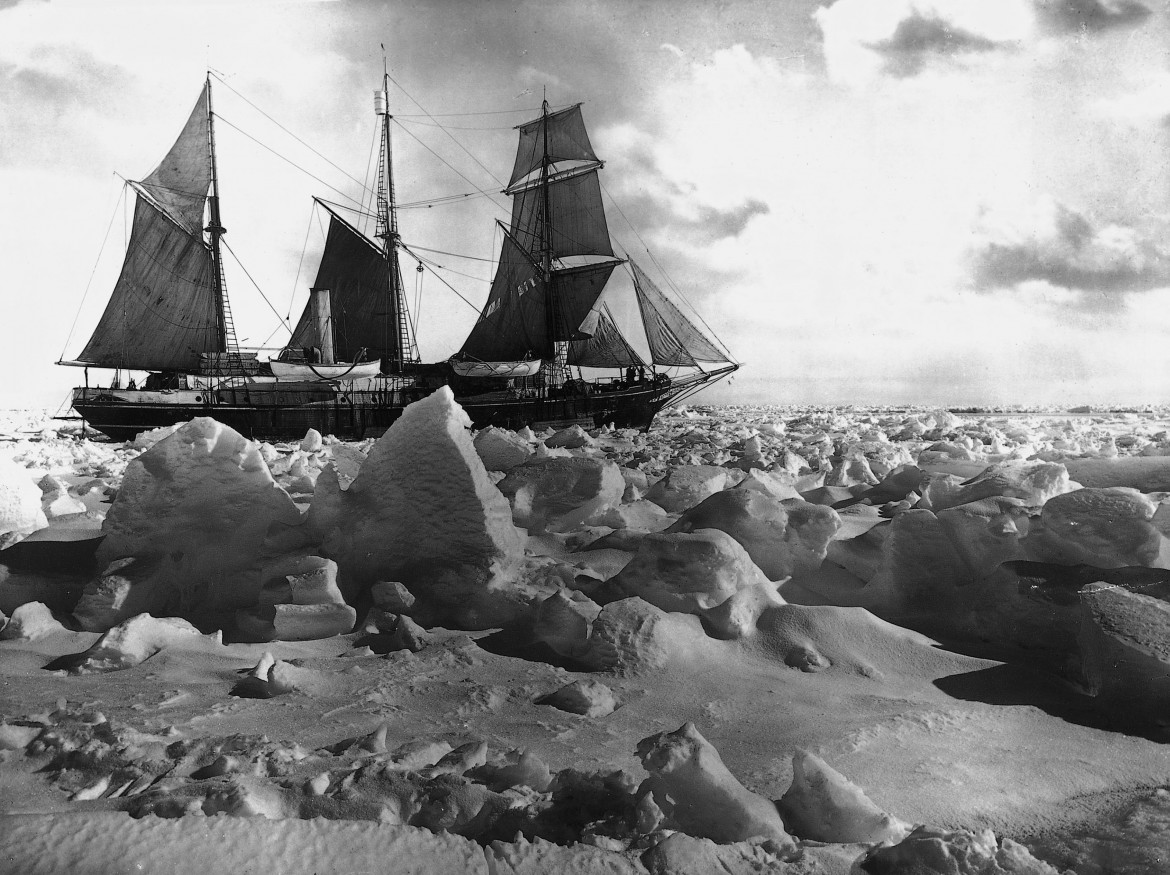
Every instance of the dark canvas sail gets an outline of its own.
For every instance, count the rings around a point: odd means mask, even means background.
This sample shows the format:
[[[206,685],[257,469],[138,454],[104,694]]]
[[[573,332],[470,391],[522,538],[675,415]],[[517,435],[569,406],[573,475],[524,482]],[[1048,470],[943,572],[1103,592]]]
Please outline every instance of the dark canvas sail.
[[[382,249],[332,213],[325,247],[313,289],[329,289],[334,358],[340,362],[354,362],[364,348],[366,361],[378,358],[392,359],[397,349],[389,293],[389,264]],[[292,347],[322,347],[310,301],[302,313],[288,345]]]
[[[460,351],[463,356],[482,361],[517,361],[545,356],[550,352],[546,324],[546,307],[544,283],[537,268],[511,235],[505,234],[499,263],[486,305]]]
[[[551,234],[551,251],[553,259],[579,255],[601,255],[612,256],[613,252],[602,202],[598,174],[594,169],[574,176],[556,180],[548,185],[549,227]],[[522,190],[514,196],[511,228],[519,243],[536,257],[540,251],[545,199],[543,189],[538,186]]]
[[[552,293],[554,300],[554,324],[549,331],[552,341],[564,341],[580,339],[588,335],[581,326],[600,296],[615,266],[615,261],[586,268],[553,272]]]
[[[631,259],[630,264],[633,270],[635,290],[654,364],[673,366],[695,366],[697,362],[725,362],[729,360],[728,355],[720,350],[670,302],[638,266]]]
[[[209,82],[204,88],[182,131],[172,147],[156,169],[139,183],[166,213],[190,233],[198,234],[203,230],[205,204],[212,177],[211,158],[209,139]]]
[[[514,198],[511,222],[489,299],[461,352],[466,356],[485,361],[515,361],[533,357],[554,357],[556,343],[589,337],[580,327],[595,305],[619,259],[614,257],[601,198],[597,169],[600,165],[589,142],[578,105],[522,125],[512,182],[523,181],[511,194]],[[560,160],[577,162],[568,172],[560,172],[551,166]],[[553,174],[532,175],[547,165]]]
[[[519,126],[520,137],[514,169],[509,182],[509,188],[542,166],[546,153],[550,162],[577,161],[599,162],[592,149],[578,104]]]
[[[186,232],[141,197],[136,204],[132,231],[122,270],[110,300],[92,336],[79,358],[84,363],[115,368],[188,371],[198,369],[200,353],[225,351],[218,328],[211,252],[201,238]]]
[[[130,183],[138,194],[130,239],[121,272],[107,307],[79,359],[85,363],[107,367],[148,370],[198,370],[200,354],[226,351],[218,313],[213,252],[203,239],[204,216],[212,173],[210,145],[209,86],[205,85],[182,131],[157,168],[140,183]]]
[[[600,368],[623,368],[631,366],[640,366],[646,364],[626,340],[618,328],[608,307],[603,304],[599,310],[594,310],[582,325],[582,331],[591,335],[586,339],[572,342],[569,346],[567,360],[570,365]]]

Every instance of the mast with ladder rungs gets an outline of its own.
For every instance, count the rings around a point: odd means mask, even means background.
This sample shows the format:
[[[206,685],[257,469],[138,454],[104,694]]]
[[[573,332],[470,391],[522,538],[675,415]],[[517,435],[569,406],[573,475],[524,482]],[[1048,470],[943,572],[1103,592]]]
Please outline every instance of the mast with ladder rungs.
[[[210,72],[206,79],[207,98],[207,132],[211,181],[208,199],[208,224],[204,230],[208,233],[212,262],[212,279],[214,287],[220,348],[227,354],[228,361],[226,370],[230,373],[238,369],[242,375],[237,339],[229,301],[227,295],[220,240],[226,230],[222,225],[218,187],[214,127]]]
[[[403,297],[403,290],[397,254],[400,243],[392,161],[391,116],[388,105],[389,77],[384,58],[383,89],[375,93],[375,110],[382,120],[382,132],[378,173],[376,237],[382,241],[388,272],[388,291],[390,318],[387,322],[387,330],[394,332],[392,361],[383,364],[391,373],[402,374],[405,363],[417,361],[410,324]]]

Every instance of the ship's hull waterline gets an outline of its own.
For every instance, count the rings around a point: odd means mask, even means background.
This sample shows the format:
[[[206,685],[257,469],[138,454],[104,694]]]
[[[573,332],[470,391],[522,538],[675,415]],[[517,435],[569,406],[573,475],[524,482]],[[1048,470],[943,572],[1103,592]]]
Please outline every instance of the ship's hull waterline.
[[[379,436],[401,416],[405,402],[381,392],[321,393],[310,389],[267,392],[260,399],[254,391],[248,398],[241,389],[176,393],[172,398],[155,391],[75,389],[73,407],[91,427],[115,440],[132,440],[138,433],[203,416],[210,416],[252,439],[284,441],[301,439],[310,428],[349,441]],[[477,430],[493,426],[516,430],[528,425],[535,430],[566,427],[575,424],[590,428],[612,423],[615,427],[646,429],[671,396],[670,387],[646,387],[621,391],[547,398],[514,398],[504,391],[457,398]]]

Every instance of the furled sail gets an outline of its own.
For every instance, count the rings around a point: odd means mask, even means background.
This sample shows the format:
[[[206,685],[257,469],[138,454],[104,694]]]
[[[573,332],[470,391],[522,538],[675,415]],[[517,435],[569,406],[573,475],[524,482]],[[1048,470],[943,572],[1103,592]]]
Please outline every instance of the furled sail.
[[[383,251],[364,235],[330,211],[330,222],[324,250],[313,288],[328,289],[333,336],[332,341],[334,359],[340,362],[354,362],[364,348],[366,361],[381,358],[392,361],[399,343],[390,317],[391,303],[389,296],[389,264]],[[289,342],[289,347],[322,347],[322,340],[318,335],[318,324],[310,301],[303,312]]]
[[[213,254],[203,237],[204,216],[212,173],[209,133],[209,85],[205,85],[180,135],[156,169],[140,183],[130,183],[138,195],[129,243],[120,275],[106,309],[79,360],[91,365],[144,370],[198,370],[201,354],[226,351],[219,318]]]
[[[580,103],[568,108],[548,114],[519,126],[520,136],[515,165],[508,185],[509,189],[541,167],[547,157],[552,164],[564,162],[591,162],[600,164],[591,146],[580,109]]]
[[[193,371],[199,368],[199,354],[225,351],[217,321],[216,294],[211,252],[201,238],[188,233],[144,198],[137,199],[132,230],[122,270],[110,300],[92,336],[78,359],[86,364],[127,369]]]
[[[460,352],[463,357],[484,361],[519,361],[529,358],[539,358],[549,350],[544,283],[539,270],[512,235],[505,233],[499,263],[486,304]]]
[[[603,304],[600,309],[594,310],[581,326],[583,332],[589,335],[586,339],[575,341],[569,344],[567,360],[570,365],[599,368],[624,368],[632,366],[641,366],[646,364],[621,333],[607,305]]]
[[[730,360],[728,355],[716,347],[657,287],[632,259],[629,264],[633,270],[635,292],[644,323],[653,363],[659,365],[695,367],[698,362],[725,362]]]

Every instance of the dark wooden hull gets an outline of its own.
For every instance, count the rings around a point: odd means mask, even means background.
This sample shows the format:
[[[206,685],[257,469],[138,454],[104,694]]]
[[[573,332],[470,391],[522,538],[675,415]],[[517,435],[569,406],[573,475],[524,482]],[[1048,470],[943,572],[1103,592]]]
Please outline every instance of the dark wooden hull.
[[[395,393],[312,391],[264,392],[262,397],[246,398],[241,390],[220,390],[199,395],[199,401],[160,398],[159,393],[79,389],[74,394],[73,407],[90,426],[116,440],[129,440],[140,432],[208,415],[252,439],[281,441],[300,440],[310,428],[348,441],[380,436],[401,414],[408,400]],[[501,392],[457,398],[477,429],[494,426],[516,430],[528,425],[537,430],[548,427],[563,428],[576,423],[589,428],[611,423],[619,427],[648,429],[654,417],[672,396],[670,384],[645,384],[637,387],[547,397],[517,398]]]

